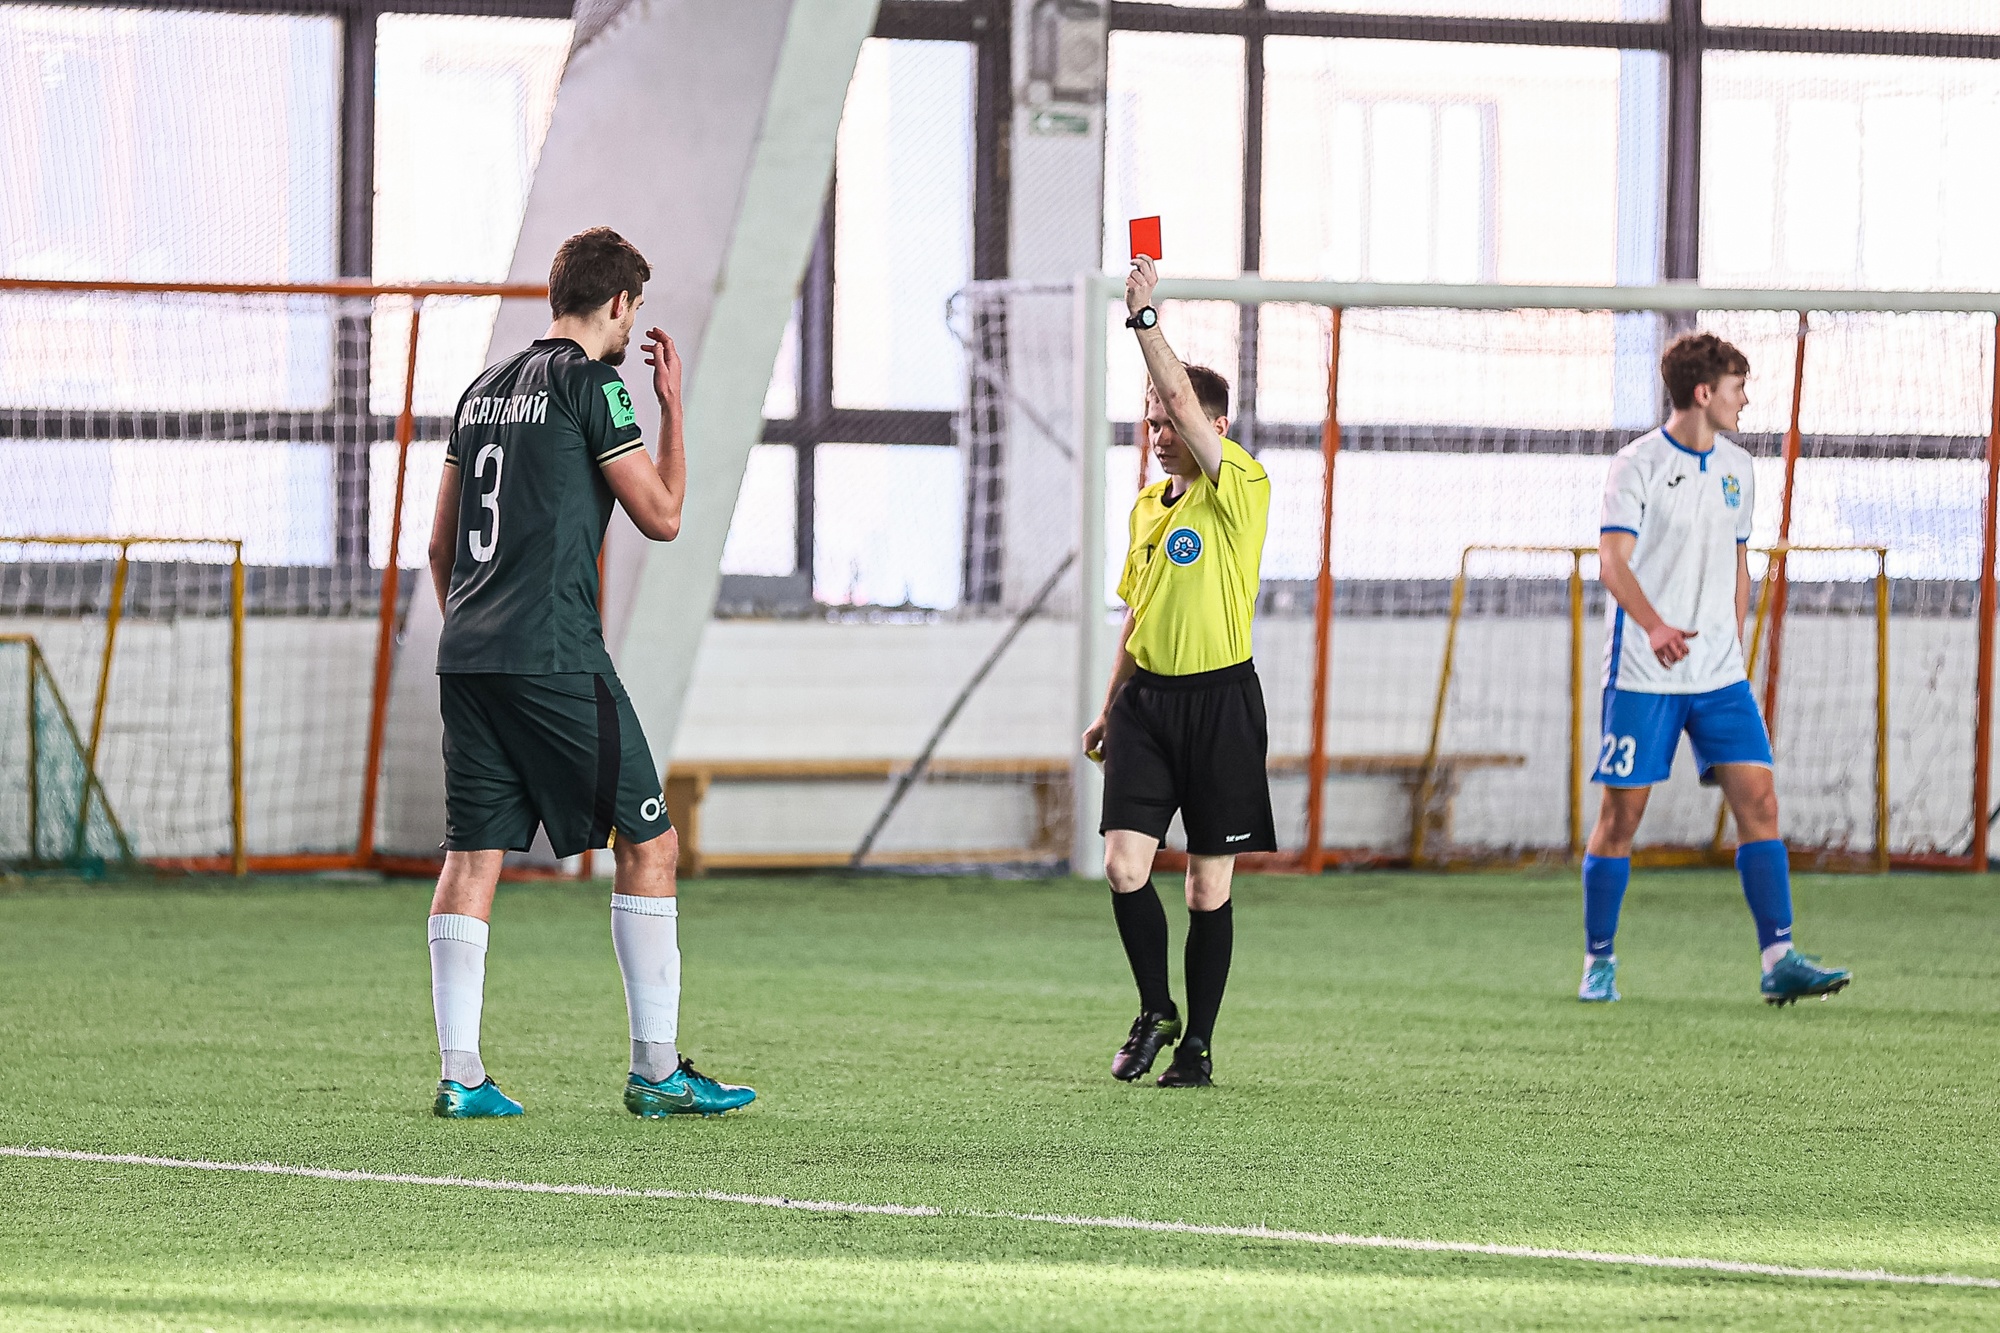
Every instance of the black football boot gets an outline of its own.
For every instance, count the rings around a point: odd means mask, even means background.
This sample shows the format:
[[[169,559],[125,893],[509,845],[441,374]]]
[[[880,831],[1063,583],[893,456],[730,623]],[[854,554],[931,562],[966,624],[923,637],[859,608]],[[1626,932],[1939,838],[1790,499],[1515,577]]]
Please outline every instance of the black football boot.
[[[1114,1078],[1128,1082],[1138,1080],[1150,1071],[1161,1048],[1172,1043],[1182,1034],[1181,1019],[1175,1010],[1164,1013],[1142,1011],[1132,1024],[1128,1038],[1115,1055],[1112,1064]]]
[[[1175,1050],[1170,1067],[1155,1080],[1158,1087],[1204,1087],[1212,1084],[1212,1062],[1208,1048],[1199,1038],[1191,1037],[1181,1042]]]

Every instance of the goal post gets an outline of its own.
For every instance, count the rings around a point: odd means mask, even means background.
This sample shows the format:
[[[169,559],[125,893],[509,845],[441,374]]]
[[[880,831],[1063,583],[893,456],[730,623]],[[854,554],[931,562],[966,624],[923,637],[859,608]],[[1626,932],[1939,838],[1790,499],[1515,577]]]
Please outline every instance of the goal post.
[[[1114,631],[1103,603],[1107,561],[1106,458],[1113,437],[1106,408],[1106,341],[1108,305],[1122,288],[1108,275],[1086,270],[1077,276],[1075,291],[1074,344],[1078,482],[1077,491],[1078,561],[1077,696],[1074,733],[1079,739],[1099,714],[1116,647]],[[1081,745],[1072,747],[1073,832],[1069,866],[1073,875],[1102,877],[1105,841],[1098,829],[1103,797],[1102,771],[1097,761],[1075,752]]]
[[[1778,647],[1783,626],[1787,586],[1783,571],[1792,556],[1864,554],[1873,558],[1874,570],[1868,581],[1871,590],[1872,658],[1874,696],[1872,747],[1873,805],[1872,846],[1863,859],[1867,869],[1882,873],[1892,868],[1890,843],[1891,612],[1890,551],[1886,546],[1860,547],[1794,545],[1762,551],[1769,574],[1760,581],[1746,658],[1747,673],[1752,683],[1762,680],[1765,717],[1773,719],[1774,747],[1782,743],[1774,725],[1779,713],[1780,657]],[[1728,812],[1719,810],[1712,848],[1718,853],[1723,850]]]
[[[0,611],[10,622],[36,625],[41,634],[12,633],[5,638],[28,646],[29,732],[25,771],[30,793],[41,784],[36,771],[42,730],[34,725],[36,693],[46,687],[59,710],[64,730],[75,735],[81,774],[69,861],[86,860],[90,829],[99,818],[107,819],[129,857],[128,823],[137,838],[190,836],[188,810],[201,805],[209,843],[198,850],[176,839],[172,854],[146,858],[168,867],[244,872],[244,574],[241,541],[226,538],[0,534],[0,555],[18,571],[44,571],[55,577],[16,577]],[[70,717],[63,685],[89,706],[81,724]],[[43,862],[39,833],[27,838],[30,864]],[[39,824],[38,798],[31,793],[26,804]]]
[[[1774,553],[1759,575],[1756,684],[1780,750],[1780,792],[1794,849],[1818,865],[1985,869],[1991,799],[1995,504],[2000,495],[2000,293],[1752,290],[1691,287],[1458,286],[1292,282],[1249,278],[1163,281],[1155,293],[1183,356],[1254,376],[1255,448],[1299,513],[1273,517],[1256,651],[1272,712],[1271,771],[1284,851],[1256,863],[1279,871],[1423,860],[1423,812],[1450,778],[1462,786],[1461,813],[1512,770],[1427,733],[1438,722],[1439,656],[1468,547],[1554,545],[1555,570],[1503,572],[1456,594],[1552,627],[1547,669],[1576,677],[1549,732],[1559,760],[1568,731],[1588,735],[1588,664],[1563,626],[1579,614],[1585,561],[1607,456],[1665,418],[1657,355],[1672,334],[1699,326],[1717,331],[1751,355],[1753,404],[1737,437],[1756,458],[1758,547]],[[1080,533],[1078,588],[1101,589],[1120,542],[1103,532],[1108,470],[1131,389],[1113,338],[1123,285],[1111,275],[1084,272],[1076,281],[1074,368]],[[1114,605],[1079,619],[1077,719],[1095,717],[1115,640]],[[1714,857],[1725,844],[1701,795],[1660,789],[1658,824],[1695,857]],[[1100,874],[1095,766],[1076,759],[1074,870]],[[1554,791],[1570,793],[1546,845],[1570,855],[1583,822],[1581,783],[1558,762]],[[1810,793],[1787,786],[1786,753],[1822,744],[1825,776]],[[1428,705],[1411,704],[1410,675],[1431,681]],[[1849,725],[1815,730],[1814,710],[1831,708]],[[1233,346],[1210,329],[1242,328],[1255,342]]]
[[[0,535],[0,607],[0,633],[31,636],[77,713],[76,726],[139,862],[209,872],[419,868],[429,856],[395,857],[378,845],[392,677],[421,551],[452,404],[484,363],[490,329],[503,301],[546,298],[542,284],[325,282],[284,284],[111,282],[0,278],[0,331],[12,352],[0,371]]]
[[[1434,817],[1441,778],[1448,781],[1441,764],[1446,724],[1458,660],[1459,633],[1463,625],[1467,590],[1475,556],[1554,556],[1558,566],[1566,562],[1568,644],[1565,689],[1568,703],[1565,754],[1566,835],[1563,846],[1568,857],[1581,856],[1584,840],[1584,758],[1589,744],[1585,727],[1587,687],[1585,642],[1587,630],[1584,560],[1596,553],[1594,547],[1488,545],[1466,547],[1452,585],[1434,712],[1412,808],[1409,857],[1412,865],[1422,866],[1436,859],[1440,850],[1430,845],[1433,833],[1449,831],[1437,828]],[[1526,757],[1502,753],[1470,755],[1490,767],[1524,767]]]
[[[1573,861],[1582,856],[1588,831],[1585,799],[1592,771],[1616,760],[1596,727],[1605,594],[1596,577],[1597,547],[1484,546],[1466,547],[1452,585],[1433,716],[1412,807],[1408,861],[1416,867]],[[1816,868],[1889,869],[1890,600],[1887,547],[1802,545],[1751,551],[1759,576],[1746,631],[1746,673],[1762,698],[1771,729],[1782,793],[1806,803],[1807,850],[1802,859]],[[1799,625],[1816,657],[1839,665],[1816,671],[1796,670],[1782,697],[1771,644],[1778,580],[1770,575],[1786,558],[1857,557],[1871,567],[1832,617],[1820,606]],[[1449,818],[1456,788],[1475,773],[1495,788],[1484,795],[1512,811],[1511,840],[1495,841],[1489,828],[1477,844],[1455,842]],[[1727,857],[1729,810],[1717,799],[1711,833],[1691,828],[1679,842],[1653,843],[1637,853],[1641,863],[1690,864]],[[1492,595],[1496,566],[1500,572],[1563,584],[1564,597],[1543,596],[1539,617]],[[1484,585],[1487,606],[1468,609],[1468,589]],[[1559,793],[1567,798],[1560,826],[1552,813]],[[1827,806],[1838,807],[1840,832],[1833,834]]]

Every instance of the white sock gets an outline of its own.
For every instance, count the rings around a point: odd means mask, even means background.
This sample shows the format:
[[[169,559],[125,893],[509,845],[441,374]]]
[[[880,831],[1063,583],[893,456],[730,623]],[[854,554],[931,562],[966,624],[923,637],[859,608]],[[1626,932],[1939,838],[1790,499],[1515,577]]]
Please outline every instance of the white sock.
[[[488,923],[467,915],[437,914],[429,917],[429,947],[432,967],[434,1012],[442,1065],[441,1077],[475,1088],[487,1078],[479,1052],[484,973],[489,931]]]
[[[1782,941],[1762,950],[1761,955],[1762,970],[1768,974],[1774,967],[1793,947],[1790,940]]]
[[[678,1062],[676,1047],[680,988],[680,956],[677,940],[677,899],[672,897],[645,897],[613,893],[611,901],[612,937],[626,992],[632,1053],[632,1071],[654,1083],[672,1073]]]

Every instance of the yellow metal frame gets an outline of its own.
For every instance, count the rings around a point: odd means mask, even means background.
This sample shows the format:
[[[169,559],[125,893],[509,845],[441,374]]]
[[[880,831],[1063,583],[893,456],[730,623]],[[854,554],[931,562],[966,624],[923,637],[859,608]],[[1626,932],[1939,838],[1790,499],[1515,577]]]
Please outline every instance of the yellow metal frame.
[[[24,644],[26,655],[25,688],[26,717],[25,722],[27,813],[27,859],[31,862],[38,860],[40,851],[39,805],[39,763],[38,688],[41,666],[39,645],[32,636],[8,636],[5,641]],[[94,777],[94,771],[86,768],[86,782]]]
[[[1445,646],[1438,684],[1432,726],[1418,785],[1411,830],[1410,858],[1413,865],[1426,864],[1427,821],[1420,814],[1428,810],[1435,795],[1442,734],[1456,652],[1456,641],[1467,586],[1469,561],[1474,554],[1530,554],[1569,555],[1572,561],[1569,582],[1571,633],[1570,658],[1570,721],[1569,840],[1572,857],[1580,855],[1583,844],[1582,815],[1582,755],[1584,716],[1584,593],[1581,560],[1597,553],[1597,547],[1495,544],[1475,544],[1464,548],[1452,587]]]
[[[40,836],[39,819],[39,759],[38,696],[42,679],[46,677],[50,696],[63,726],[79,754],[84,753],[84,743],[36,637],[26,634],[0,634],[0,643],[24,646],[27,658],[25,698],[27,707],[26,723],[29,861],[39,861]],[[79,824],[83,826],[94,790],[125,858],[131,857],[131,845],[104,790],[94,765],[86,765],[84,781],[85,790],[79,801]]]
[[[1777,581],[1772,574],[1786,557],[1798,553],[1872,552],[1875,556],[1876,685],[1874,779],[1875,788],[1872,869],[1885,874],[1890,868],[1889,835],[1889,636],[1890,594],[1886,546],[1859,544],[1822,545],[1781,543],[1769,548],[1756,548],[1767,557],[1766,577],[1759,581],[1758,597],[1746,657],[1746,675],[1754,681],[1762,649],[1768,644],[1772,627],[1772,593]],[[1726,850],[1726,834],[1729,812],[1726,801],[1718,811],[1711,850],[1718,854]],[[1775,716],[1764,719],[1775,743]],[[1774,690],[1767,697],[1776,699]]]
[[[231,869],[238,876],[246,871],[243,754],[243,683],[245,572],[241,539],[149,536],[0,535],[0,547],[110,547],[118,550],[87,742],[83,743],[89,777],[74,836],[73,854],[80,855],[87,831],[92,795],[104,800],[106,813],[117,823],[96,774],[117,635],[122,617],[132,548],[153,546],[226,548],[231,551],[230,650]],[[41,659],[38,646],[33,651]]]
[[[1570,752],[1568,794],[1569,853],[1572,861],[1581,857],[1586,842],[1583,821],[1585,778],[1585,612],[1584,559],[1597,555],[1598,547],[1491,544],[1475,544],[1464,548],[1452,587],[1445,645],[1436,693],[1433,718],[1414,810],[1427,811],[1435,794],[1442,739],[1471,559],[1475,554],[1528,554],[1569,555],[1570,677]],[[1887,566],[1888,547],[1868,545],[1808,545],[1783,543],[1757,551],[1774,562],[1794,553],[1874,552],[1875,556],[1876,684],[1874,777],[1875,787],[1873,870],[1886,871],[1889,866],[1889,626],[1890,594]],[[1773,579],[1761,580],[1746,659],[1746,673],[1754,679],[1761,649],[1770,631]],[[1413,865],[1426,865],[1427,821],[1413,814],[1409,855]],[[1727,804],[1718,813],[1711,853],[1719,854],[1725,847]]]

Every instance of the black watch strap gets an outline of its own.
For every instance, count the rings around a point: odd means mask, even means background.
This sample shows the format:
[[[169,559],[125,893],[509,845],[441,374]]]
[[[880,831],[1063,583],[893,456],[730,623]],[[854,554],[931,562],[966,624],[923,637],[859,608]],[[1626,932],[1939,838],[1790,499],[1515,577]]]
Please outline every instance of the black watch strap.
[[[1130,315],[1125,322],[1127,328],[1138,330],[1156,327],[1158,322],[1157,311],[1153,306],[1149,305]]]

